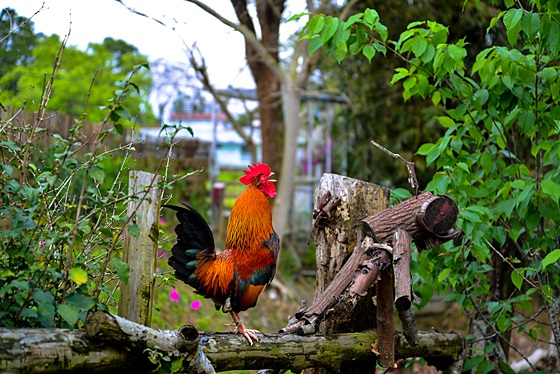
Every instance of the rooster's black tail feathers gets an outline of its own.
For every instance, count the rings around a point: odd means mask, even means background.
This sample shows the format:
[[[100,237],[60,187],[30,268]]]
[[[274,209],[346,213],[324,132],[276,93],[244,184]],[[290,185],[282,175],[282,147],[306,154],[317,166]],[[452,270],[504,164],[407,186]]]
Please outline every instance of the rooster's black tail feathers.
[[[174,268],[176,278],[179,279],[198,290],[200,284],[194,273],[195,268],[199,261],[215,256],[215,245],[213,235],[207,223],[201,215],[193,208],[186,203],[182,203],[185,207],[166,205],[164,207],[176,210],[179,223],[174,230],[177,235],[177,242],[172,249],[172,255],[168,261],[169,265]]]

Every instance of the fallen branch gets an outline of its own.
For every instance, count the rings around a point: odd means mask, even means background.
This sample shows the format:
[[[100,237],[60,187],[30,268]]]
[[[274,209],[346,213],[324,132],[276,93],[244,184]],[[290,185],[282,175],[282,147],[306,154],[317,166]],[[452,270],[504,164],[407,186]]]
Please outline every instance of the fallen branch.
[[[323,336],[300,336],[289,334],[269,334],[259,335],[259,342],[250,347],[240,335],[229,333],[203,333],[193,335],[194,328],[188,325],[176,331],[152,329],[100,311],[94,315],[95,321],[84,331],[64,329],[0,329],[0,372],[18,373],[91,372],[133,371],[139,373],[148,372],[154,368],[143,351],[148,346],[174,358],[183,357],[185,368],[198,356],[199,335],[208,339],[201,349],[217,371],[233,370],[280,369],[289,369],[295,372],[310,367],[323,367],[336,372],[347,362],[374,359],[370,344],[378,338],[374,331]],[[432,365],[441,367],[456,360],[463,346],[463,337],[454,333],[419,332],[419,346],[410,348],[401,333],[395,336],[395,353],[397,358],[422,356]]]

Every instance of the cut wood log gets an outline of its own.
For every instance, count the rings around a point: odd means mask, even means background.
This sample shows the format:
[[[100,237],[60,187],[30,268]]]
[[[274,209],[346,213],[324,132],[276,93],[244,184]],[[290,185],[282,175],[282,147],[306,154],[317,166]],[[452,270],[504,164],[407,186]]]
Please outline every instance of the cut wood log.
[[[430,248],[443,243],[455,237],[460,234],[461,229],[454,227],[458,214],[457,204],[451,199],[444,195],[435,196],[429,192],[425,192],[415,197],[411,198],[378,213],[370,216],[362,220],[364,231],[373,237],[376,242],[381,243],[390,242],[398,228],[405,230],[411,235],[413,241],[419,250]]]
[[[297,372],[309,367],[323,367],[335,372],[350,362],[362,362],[373,357],[370,345],[378,337],[374,331],[330,335],[300,336],[289,334],[259,334],[260,341],[251,346],[247,344],[243,337],[233,333],[196,332],[190,325],[177,331],[157,330],[102,312],[92,315],[93,323],[89,320],[85,332],[66,329],[16,329],[0,328],[0,372],[5,373],[77,373],[85,371],[93,373],[126,372],[146,373],[154,369],[143,350],[150,347],[158,350],[164,355],[173,358],[184,357],[184,366],[188,366],[198,355],[199,335],[207,338],[202,350],[217,371],[233,370],[288,369]],[[434,332],[419,332],[419,347],[410,347],[402,336],[397,334],[395,338],[395,358],[422,356],[441,369],[443,364],[455,361],[462,349],[463,339],[459,334]]]
[[[399,228],[395,234],[395,241],[393,255],[393,259],[395,278],[395,308],[400,311],[407,311],[412,305],[411,295],[412,293],[412,279],[410,271],[412,244],[412,237],[403,229]]]
[[[392,266],[388,266],[387,268],[380,272],[380,278],[376,285],[377,311],[377,324],[378,340],[377,344],[379,356],[378,361],[381,366],[387,368],[393,367],[395,363],[394,344],[394,335],[395,331],[394,320],[394,289],[393,270]]]

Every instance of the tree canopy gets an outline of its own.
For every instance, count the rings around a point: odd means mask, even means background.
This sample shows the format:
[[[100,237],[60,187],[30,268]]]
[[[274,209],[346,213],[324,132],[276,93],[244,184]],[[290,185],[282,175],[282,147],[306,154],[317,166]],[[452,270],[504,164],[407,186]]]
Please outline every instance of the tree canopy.
[[[85,115],[89,121],[102,121],[106,114],[103,106],[107,104],[108,98],[114,97],[115,84],[124,81],[136,65],[147,64],[147,58],[139,53],[137,48],[121,40],[116,40],[109,37],[100,44],[91,42],[85,52],[73,46],[66,46],[62,58],[57,60],[57,56],[63,42],[58,35],[47,36],[40,34],[34,35],[32,21],[25,22],[12,11],[10,16],[22,25],[18,28],[12,23],[12,30],[4,33],[10,37],[2,39],[2,63],[0,67],[0,103],[5,107],[34,109],[38,105],[44,85],[51,77],[53,70],[53,62],[57,61],[59,69],[56,79],[56,84],[47,109],[77,116]],[[125,103],[127,108],[138,108],[138,123],[152,123],[154,118],[148,99],[152,80],[148,70],[139,70],[131,82],[136,89],[127,97]],[[3,28],[11,24],[2,22]],[[130,119],[135,121],[136,112]],[[9,10],[4,10],[2,15],[7,14]]]

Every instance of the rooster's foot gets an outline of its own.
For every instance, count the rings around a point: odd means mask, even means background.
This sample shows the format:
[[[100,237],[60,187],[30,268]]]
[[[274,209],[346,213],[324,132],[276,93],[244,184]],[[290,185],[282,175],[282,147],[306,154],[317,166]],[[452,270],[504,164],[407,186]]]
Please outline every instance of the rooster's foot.
[[[253,341],[251,340],[259,341],[258,337],[256,335],[257,333],[260,334],[260,331],[253,329],[246,329],[243,323],[244,322],[238,322],[236,328],[232,331],[235,333],[239,333],[241,334],[246,338],[250,345],[253,345]]]

